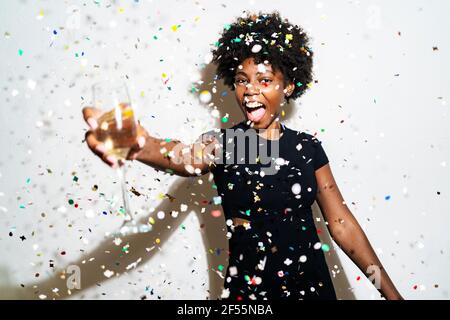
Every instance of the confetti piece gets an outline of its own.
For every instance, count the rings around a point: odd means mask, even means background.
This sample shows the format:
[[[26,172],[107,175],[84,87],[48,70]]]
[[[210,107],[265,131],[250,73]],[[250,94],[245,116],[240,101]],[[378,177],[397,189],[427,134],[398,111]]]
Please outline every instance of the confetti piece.
[[[109,278],[114,275],[114,272],[110,270],[106,270],[104,273],[105,277]]]
[[[219,210],[212,210],[211,213],[212,216],[216,218],[220,217],[221,215],[221,211]]]
[[[291,189],[292,193],[297,194],[295,195],[300,194],[301,190],[301,185],[298,183],[294,183],[296,184],[292,185]]]
[[[256,44],[252,47],[251,51],[254,53],[257,53],[261,51],[262,47],[261,45],[257,44]]]
[[[212,98],[212,94],[207,90],[202,90],[199,95],[199,99],[201,103],[206,104],[210,102]]]

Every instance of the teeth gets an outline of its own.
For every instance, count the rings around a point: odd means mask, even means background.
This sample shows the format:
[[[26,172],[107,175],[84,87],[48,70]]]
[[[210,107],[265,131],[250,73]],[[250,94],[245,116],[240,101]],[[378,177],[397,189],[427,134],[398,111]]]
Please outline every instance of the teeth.
[[[248,108],[255,108],[263,106],[261,103],[254,101],[250,102],[248,102],[244,105]]]

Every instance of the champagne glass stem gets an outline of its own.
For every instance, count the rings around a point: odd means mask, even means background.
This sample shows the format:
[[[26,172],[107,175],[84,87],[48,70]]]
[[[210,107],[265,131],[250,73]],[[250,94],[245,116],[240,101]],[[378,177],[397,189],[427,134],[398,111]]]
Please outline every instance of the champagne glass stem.
[[[123,208],[126,216],[125,223],[128,221],[132,221],[132,219],[129,202],[126,183],[126,165],[124,164],[117,169],[118,176],[120,181],[122,193]]]

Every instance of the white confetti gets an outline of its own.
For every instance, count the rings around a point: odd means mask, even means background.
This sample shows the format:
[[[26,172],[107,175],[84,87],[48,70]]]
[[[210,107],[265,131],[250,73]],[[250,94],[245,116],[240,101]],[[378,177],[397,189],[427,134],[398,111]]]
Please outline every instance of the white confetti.
[[[262,46],[258,44],[256,44],[252,47],[251,51],[254,53],[258,53],[260,50],[261,52]]]
[[[301,190],[301,185],[298,183],[294,183],[296,184],[292,185],[291,189],[292,193],[297,194],[295,195],[300,194]]]
[[[110,278],[113,274],[114,276],[114,272],[110,270],[106,270],[104,273],[104,275],[108,278]]]

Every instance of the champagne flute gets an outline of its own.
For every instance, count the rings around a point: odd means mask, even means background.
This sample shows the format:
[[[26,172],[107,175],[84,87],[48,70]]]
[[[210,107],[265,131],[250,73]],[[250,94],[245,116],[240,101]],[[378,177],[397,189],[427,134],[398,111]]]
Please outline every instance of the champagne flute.
[[[119,232],[123,235],[131,233],[145,232],[149,231],[149,226],[144,224],[138,224],[132,215],[129,200],[126,183],[126,167],[125,163],[128,154],[132,146],[136,143],[137,135],[137,122],[135,112],[132,106],[129,91],[125,82],[109,79],[96,83],[92,86],[94,107],[104,112],[97,120],[98,126],[95,132],[97,140],[103,143],[106,149],[106,154],[115,156],[122,164],[117,168],[117,172],[121,187],[123,206],[118,210],[125,218]]]

